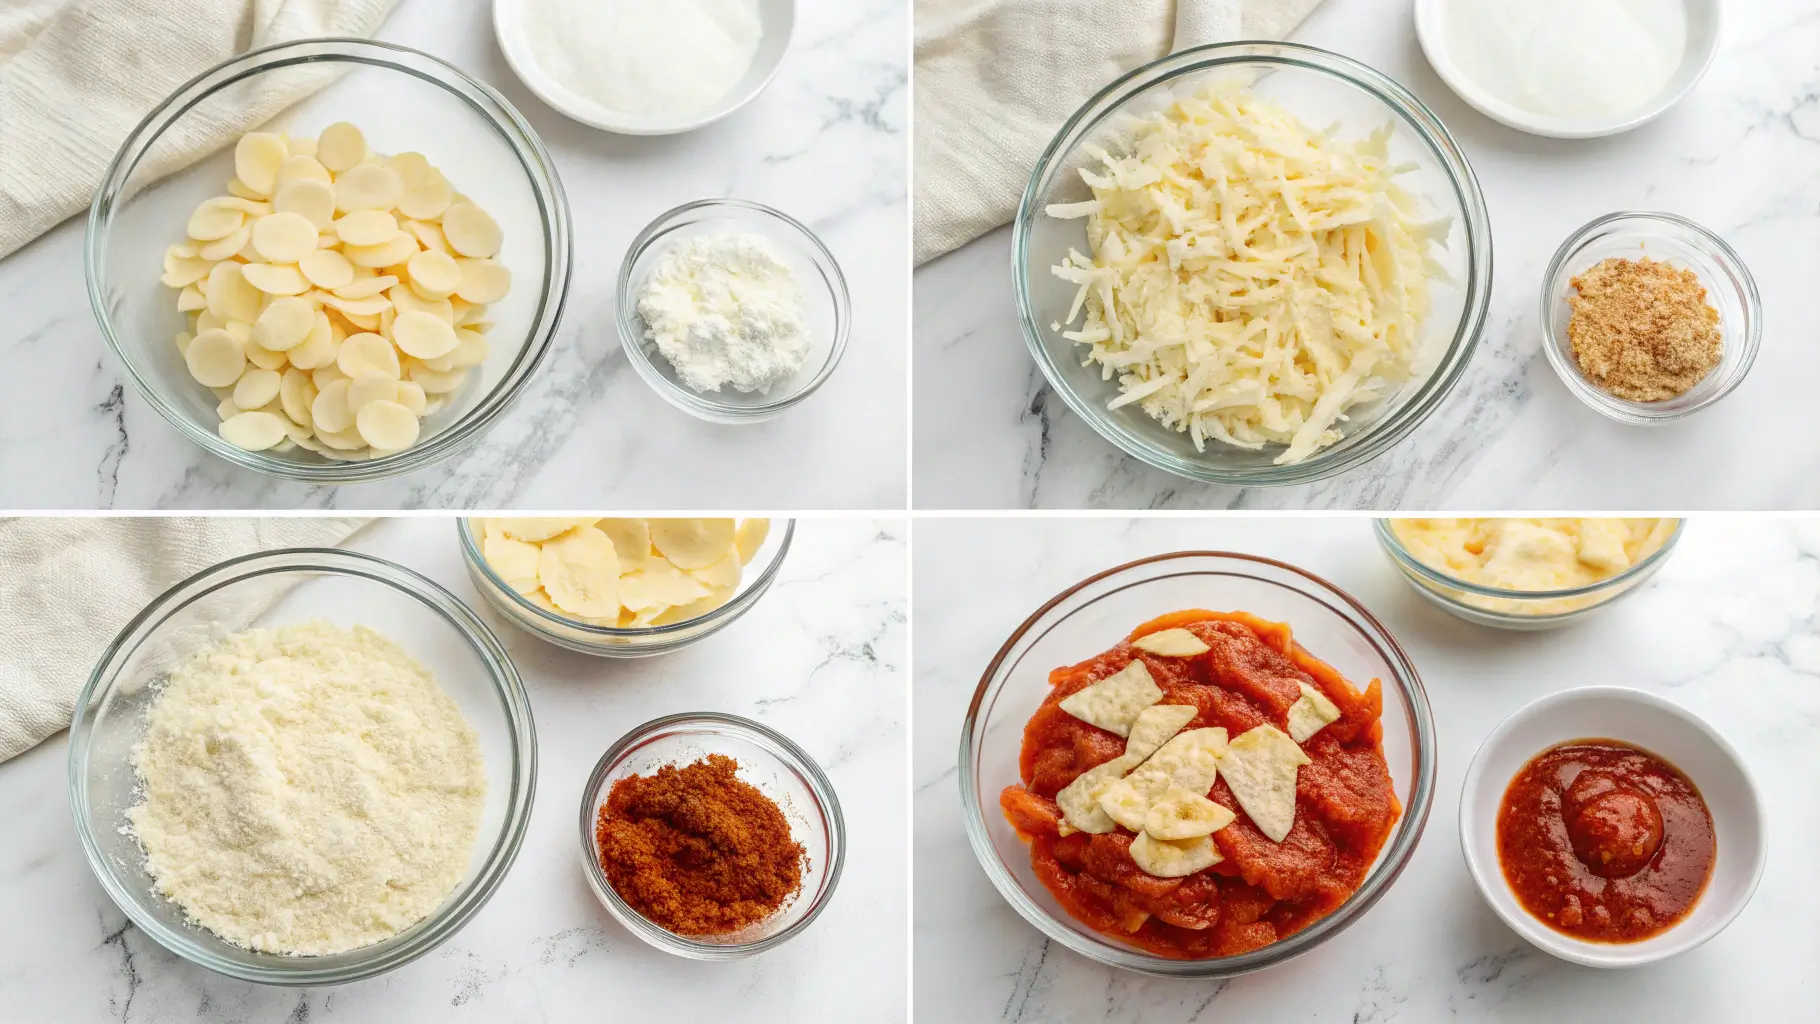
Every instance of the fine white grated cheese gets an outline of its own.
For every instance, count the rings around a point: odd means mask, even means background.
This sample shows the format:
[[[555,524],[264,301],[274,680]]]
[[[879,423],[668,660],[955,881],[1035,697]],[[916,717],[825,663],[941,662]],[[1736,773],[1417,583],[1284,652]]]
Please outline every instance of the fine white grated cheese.
[[[1388,395],[1426,369],[1419,329],[1430,308],[1428,279],[1446,274],[1427,252],[1448,235],[1448,220],[1420,222],[1416,198],[1393,182],[1411,167],[1389,165],[1389,127],[1351,144],[1308,129],[1286,110],[1231,81],[1209,83],[1132,125],[1118,154],[1092,150],[1100,166],[1079,171],[1095,198],[1047,208],[1051,217],[1085,220],[1092,257],[1074,250],[1051,272],[1080,287],[1061,335],[1088,348],[1087,362],[1118,378],[1121,394],[1108,408],[1135,404],[1164,425],[1188,433],[1199,451],[1208,438],[1244,449],[1285,446],[1274,462],[1291,465],[1338,441],[1348,410]]]

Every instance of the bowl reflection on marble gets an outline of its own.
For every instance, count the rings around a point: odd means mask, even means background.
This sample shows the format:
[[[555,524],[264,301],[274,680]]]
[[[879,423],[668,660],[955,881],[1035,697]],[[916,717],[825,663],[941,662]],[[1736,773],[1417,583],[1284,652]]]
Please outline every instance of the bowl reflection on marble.
[[[313,39],[275,45],[233,58],[187,82],[153,110],[123,143],[94,199],[87,227],[85,258],[90,303],[108,344],[145,400],[186,437],[227,462],[266,474],[318,485],[387,479],[437,463],[473,446],[523,392],[551,349],[568,289],[572,246],[569,208],[555,166],[532,127],[501,94],[439,58],[390,44],[350,39]],[[420,151],[445,168],[453,184],[494,216],[505,231],[498,260],[512,272],[513,287],[505,299],[489,308],[491,353],[439,411],[423,421],[420,441],[402,451],[361,461],[336,461],[305,449],[254,452],[232,445],[219,435],[218,395],[194,380],[172,338],[188,325],[173,291],[161,283],[160,262],[169,246],[185,238],[185,221],[200,201],[219,194],[233,174],[233,146],[195,160],[193,138],[217,133],[211,126],[244,124],[249,110],[261,113],[259,129],[311,136],[342,119],[359,125],[380,152]],[[280,110],[273,98],[318,90],[306,99]]]
[[[1191,551],[1155,556],[1113,568],[1074,585],[1043,605],[1009,637],[983,673],[961,729],[959,779],[968,839],[992,884],[1023,918],[1054,941],[1101,963],[1163,977],[1212,979],[1232,977],[1282,963],[1317,946],[1353,924],[1385,894],[1409,862],[1426,823],[1435,785],[1436,735],[1428,700],[1413,663],[1384,626],[1351,596],[1303,569],[1260,557],[1222,552]],[[1019,761],[1025,724],[1050,691],[1047,673],[1103,651],[1125,637],[1133,626],[1170,611],[1199,607],[1245,611],[1292,626],[1296,640],[1351,679],[1383,681],[1383,751],[1403,813],[1359,888],[1340,907],[1293,935],[1243,955],[1198,960],[1167,959],[1121,943],[1072,918],[1034,874],[1029,848],[999,809],[999,791],[1020,779]]]

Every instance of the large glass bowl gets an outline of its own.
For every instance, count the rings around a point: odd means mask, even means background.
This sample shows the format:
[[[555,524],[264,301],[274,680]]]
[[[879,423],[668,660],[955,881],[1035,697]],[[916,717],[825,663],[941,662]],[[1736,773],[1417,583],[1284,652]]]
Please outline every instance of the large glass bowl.
[[[503,647],[475,613],[443,588],[419,574],[373,556],[329,549],[292,549],[243,556],[203,571],[167,590],[127,625],[102,655],[82,693],[70,732],[69,783],[77,829],[86,858],[110,896],[144,934],[187,961],[242,980],[296,987],[339,984],[380,975],[426,954],[462,928],[491,897],[517,855],[530,817],[537,765],[534,725],[525,690]],[[130,751],[144,734],[147,711],[161,691],[158,684],[192,653],[244,628],[277,626],[320,618],[345,626],[363,624],[388,636],[430,669],[478,734],[485,763],[486,803],[467,874],[438,910],[391,939],[329,956],[285,956],[254,951],[229,943],[199,925],[154,890],[139,841],[122,831],[126,810],[141,799]]]
[[[1382,550],[1419,594],[1456,617],[1479,624],[1514,631],[1541,631],[1565,626],[1585,619],[1639,589],[1665,564],[1684,532],[1685,520],[1679,520],[1662,546],[1616,576],[1585,586],[1551,591],[1520,591],[1503,589],[1463,580],[1418,560],[1403,544],[1391,528],[1391,519],[1374,520],[1374,531]]]
[[[1491,227],[1484,199],[1467,158],[1436,115],[1403,86],[1362,64],[1327,51],[1286,43],[1246,42],[1188,49],[1130,72],[1095,95],[1066,123],[1039,161],[1020,204],[1013,235],[1014,285],[1025,341],[1050,384],[1095,431],[1137,459],[1167,472],[1202,481],[1238,485],[1284,485],[1310,482],[1357,467],[1391,448],[1435,410],[1459,379],[1479,340],[1492,290]],[[1392,161],[1415,166],[1398,183],[1428,202],[1430,214],[1451,221],[1438,260],[1451,279],[1431,281],[1432,308],[1420,343],[1430,370],[1384,398],[1349,411],[1342,440],[1293,465],[1275,465],[1281,445],[1251,452],[1208,439],[1206,451],[1198,453],[1188,435],[1163,426],[1134,404],[1110,411],[1106,406],[1119,396],[1117,379],[1103,380],[1099,365],[1082,365],[1086,348],[1066,339],[1050,325],[1066,322],[1078,288],[1050,271],[1071,249],[1090,254],[1084,221],[1047,217],[1046,206],[1089,200],[1092,194],[1077,174],[1096,148],[1114,149],[1127,120],[1166,107],[1173,95],[1209,79],[1235,75],[1251,80],[1254,91],[1281,104],[1314,129],[1337,125],[1341,138],[1354,140],[1389,125]]]
[[[436,463],[472,446],[526,388],[555,337],[569,282],[572,245],[569,208],[554,165],[530,125],[500,94],[444,61],[407,48],[357,39],[317,39],[274,45],[232,59],[189,81],[147,115],[122,145],[95,197],[87,228],[85,258],[90,299],[104,337],[144,399],[183,434],[223,460],[264,473],[318,485],[386,479]],[[200,201],[222,193],[233,174],[233,145],[197,159],[193,139],[227,125],[312,136],[343,119],[358,125],[378,152],[420,151],[444,171],[455,188],[488,211],[505,230],[498,258],[514,275],[509,296],[489,308],[491,353],[440,411],[423,420],[421,440],[401,452],[362,461],[336,461],[307,450],[251,452],[228,443],[218,434],[217,395],[191,377],[173,339],[188,323],[176,307],[176,292],[159,282],[166,248],[185,239],[186,220]],[[277,97],[331,82],[289,109]]]
[[[828,905],[842,871],[846,846],[844,822],[833,786],[817,764],[800,746],[760,723],[732,715],[706,712],[668,716],[648,722],[627,733],[601,756],[582,790],[579,824],[584,875],[598,900],[620,924],[653,947],[690,959],[716,961],[742,959],[778,947],[805,931]],[[740,764],[740,778],[776,802],[791,826],[792,838],[803,845],[807,854],[799,893],[770,916],[736,933],[713,936],[681,936],[656,925],[620,897],[601,867],[595,836],[596,819],[615,782],[631,775],[649,776],[664,766],[689,764],[715,753],[730,756]]]
[[[520,628],[541,639],[584,654],[613,658],[638,658],[670,653],[694,644],[725,628],[744,614],[768,591],[779,573],[794,536],[795,520],[773,519],[764,544],[743,569],[739,589],[726,604],[696,618],[659,626],[628,628],[595,626],[566,618],[530,600],[513,588],[487,563],[470,519],[457,520],[459,543],[473,583],[489,603]]]
[[[1348,594],[1306,571],[1265,558],[1222,552],[1183,552],[1155,556],[1117,567],[1074,585],[1042,606],[1011,635],[985,670],[961,731],[959,777],[968,838],[988,877],[1017,912],[1046,935],[1074,951],[1108,965],[1166,977],[1213,979],[1235,976],[1281,963],[1309,950],[1352,924],[1382,897],[1407,864],[1427,821],[1435,784],[1436,737],[1429,703],[1413,664],[1385,627]],[[1298,642],[1362,687],[1374,677],[1383,681],[1383,749],[1403,814],[1362,884],[1339,908],[1291,937],[1240,956],[1195,960],[1161,958],[1093,930],[1068,915],[1034,874],[1029,848],[999,810],[999,791],[1020,781],[1019,756],[1025,724],[1049,692],[1048,673],[1054,668],[1079,662],[1115,645],[1136,626],[1161,614],[1189,608],[1241,610],[1290,625]]]

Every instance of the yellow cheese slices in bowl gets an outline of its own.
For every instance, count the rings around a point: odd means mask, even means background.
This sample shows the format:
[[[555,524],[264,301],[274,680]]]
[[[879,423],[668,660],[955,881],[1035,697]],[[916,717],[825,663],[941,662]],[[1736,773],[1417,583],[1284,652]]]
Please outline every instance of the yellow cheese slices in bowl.
[[[534,631],[580,650],[606,645],[617,655],[654,640],[690,640],[734,618],[767,587],[790,537],[787,522],[780,537],[768,518],[665,519],[568,517],[564,518],[494,518],[465,520],[462,530],[471,568],[492,601]]]

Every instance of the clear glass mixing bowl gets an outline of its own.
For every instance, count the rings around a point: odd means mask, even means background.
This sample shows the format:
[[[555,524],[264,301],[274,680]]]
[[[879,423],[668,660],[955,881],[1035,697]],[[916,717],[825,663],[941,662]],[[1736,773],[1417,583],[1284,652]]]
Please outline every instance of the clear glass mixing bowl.
[[[104,337],[144,399],[185,436],[230,463],[271,475],[320,485],[386,479],[431,465],[472,446],[525,389],[553,343],[568,289],[572,248],[569,208],[554,165],[531,126],[499,93],[444,61],[405,47],[356,39],[314,39],[275,45],[233,58],[186,83],[149,113],[122,145],[94,199],[87,227],[85,261],[91,303]],[[233,146],[199,157],[193,139],[223,124],[310,136],[343,119],[360,127],[376,152],[420,151],[444,171],[455,188],[487,210],[505,230],[499,259],[514,275],[509,296],[489,308],[491,353],[441,410],[423,421],[421,439],[405,451],[364,461],[335,461],[307,450],[253,452],[234,446],[219,436],[218,396],[192,378],[172,338],[188,326],[172,290],[159,281],[167,248],[186,239],[186,220],[200,201],[223,193],[233,173]],[[309,86],[321,90],[287,109],[284,99]]]
[[[123,629],[101,657],[81,695],[70,731],[69,791],[83,851],[104,888],[138,928],[162,946],[192,963],[242,980],[289,986],[334,985],[376,976],[425,955],[462,928],[492,896],[517,855],[529,821],[538,767],[535,732],[526,692],[504,648],[475,613],[442,587],[413,571],[369,555],[330,549],[290,549],[238,557],[197,574],[163,593]],[[319,618],[343,625],[364,624],[386,635],[430,669],[480,737],[488,789],[481,824],[466,876],[436,912],[390,939],[336,955],[297,957],[257,952],[229,943],[187,918],[181,909],[155,891],[139,841],[122,831],[126,810],[140,799],[130,751],[143,735],[146,715],[168,673],[196,651],[250,626],[276,626]]]
[[[1073,411],[1109,441],[1150,466],[1196,480],[1235,485],[1284,485],[1310,482],[1357,467],[1393,447],[1438,407],[1461,376],[1478,342],[1492,291],[1491,221],[1467,157],[1435,114],[1403,86],[1358,62],[1327,51],[1288,43],[1245,42],[1191,48],[1135,70],[1108,85],[1071,117],[1039,160],[1019,207],[1013,234],[1013,277],[1024,338],[1044,375]],[[1254,91],[1283,105],[1314,129],[1337,124],[1341,138],[1354,139],[1389,125],[1392,160],[1416,166],[1397,180],[1404,188],[1429,201],[1433,215],[1452,222],[1437,258],[1451,279],[1431,281],[1432,307],[1421,344],[1433,367],[1384,399],[1354,408],[1342,425],[1346,437],[1294,465],[1275,465],[1280,445],[1251,452],[1209,440],[1205,452],[1197,452],[1188,435],[1163,426],[1134,404],[1110,411],[1106,405],[1119,396],[1117,379],[1103,380],[1099,365],[1083,366],[1084,347],[1061,336],[1051,325],[1066,322],[1078,288],[1050,272],[1071,249],[1090,254],[1083,221],[1047,217],[1046,206],[1088,200],[1092,194],[1077,174],[1095,148],[1114,149],[1127,115],[1143,115],[1165,107],[1175,93],[1191,89],[1205,79],[1244,75]]]
[[[985,669],[961,730],[959,779],[968,838],[986,874],[1012,907],[1041,932],[1075,952],[1109,965],[1165,977],[1211,979],[1236,976],[1287,961],[1349,927],[1383,896],[1405,867],[1423,831],[1435,792],[1436,729],[1426,694],[1412,662],[1385,627],[1353,598],[1314,574],[1267,558],[1221,552],[1180,552],[1147,558],[1108,570],[1072,586],[1041,607],[1014,632]],[[1188,608],[1245,611],[1291,625],[1296,641],[1361,686],[1375,677],[1383,681],[1383,750],[1403,814],[1362,884],[1339,908],[1292,936],[1252,952],[1223,958],[1180,960],[1156,956],[1097,932],[1071,917],[1034,875],[1029,848],[998,808],[1001,789],[1020,780],[1019,757],[1026,723],[1050,691],[1048,673],[1056,667],[1078,663],[1116,644],[1138,625],[1160,615]]]

